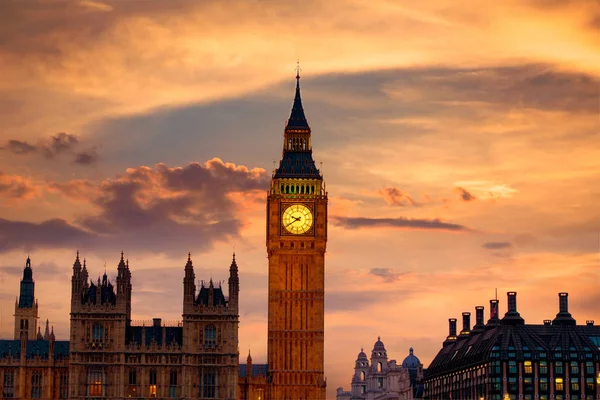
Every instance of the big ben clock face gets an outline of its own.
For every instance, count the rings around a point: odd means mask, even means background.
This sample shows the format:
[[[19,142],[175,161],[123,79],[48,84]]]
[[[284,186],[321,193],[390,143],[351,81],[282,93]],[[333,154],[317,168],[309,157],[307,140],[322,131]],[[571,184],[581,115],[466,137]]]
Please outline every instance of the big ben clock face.
[[[309,208],[302,204],[292,204],[283,211],[282,218],[282,227],[288,232],[292,234],[303,234],[309,231],[313,224],[313,214]]]

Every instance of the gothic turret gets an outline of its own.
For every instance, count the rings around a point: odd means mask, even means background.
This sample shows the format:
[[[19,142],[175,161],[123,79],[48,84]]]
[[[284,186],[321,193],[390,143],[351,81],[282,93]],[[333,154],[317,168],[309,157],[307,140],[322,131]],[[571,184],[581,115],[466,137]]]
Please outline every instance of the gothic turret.
[[[239,303],[238,299],[239,297],[239,285],[238,268],[235,257],[235,253],[233,253],[233,256],[229,271],[230,273],[228,282],[229,288],[229,306],[232,308],[238,309]]]
[[[191,312],[193,309],[196,289],[195,284],[195,276],[193,264],[191,258],[191,253],[188,253],[187,263],[186,261],[183,283],[184,289],[183,301],[184,303],[184,313]]]
[[[28,340],[35,340],[37,336],[38,305],[34,295],[35,284],[33,278],[33,274],[30,257],[27,257],[23,275],[20,285],[20,291],[18,299],[15,304],[15,312],[14,339],[20,339],[23,333]]]
[[[33,280],[33,274],[31,266],[31,261],[29,256],[26,261],[26,265],[23,272],[23,276],[20,285],[19,308],[32,308],[34,305],[34,290],[35,284]]]

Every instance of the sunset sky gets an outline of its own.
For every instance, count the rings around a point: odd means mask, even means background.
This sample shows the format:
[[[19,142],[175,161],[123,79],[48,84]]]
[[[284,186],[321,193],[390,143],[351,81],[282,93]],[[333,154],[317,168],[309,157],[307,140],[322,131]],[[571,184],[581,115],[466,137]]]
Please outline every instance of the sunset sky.
[[[265,199],[273,163],[281,158],[284,125],[292,106],[296,60],[300,59],[302,98],[312,131],[313,157],[322,167],[329,196],[329,236],[326,266],[325,370],[330,397],[337,387],[349,388],[354,362],[362,346],[368,352],[380,335],[391,357],[401,362],[411,346],[426,368],[447,334],[447,320],[482,304],[487,309],[497,287],[502,316],[506,310],[506,291],[518,291],[518,309],[527,322],[540,323],[557,315],[559,291],[570,292],[570,311],[580,324],[591,318],[600,324],[600,95],[600,8],[595,0],[411,1],[338,0],[320,1],[189,1],[3,0],[0,15],[0,338],[12,338],[14,303],[27,254],[31,256],[41,317],[53,321],[58,339],[68,339],[71,268],[78,248],[94,278],[106,271],[114,279],[121,249],[129,260],[133,278],[133,319],[181,319],[184,265],[190,250],[198,279],[226,280],[234,247],[240,271],[241,307],[239,341],[242,360],[251,348],[255,363],[266,362],[267,308],[267,263],[265,243]]]

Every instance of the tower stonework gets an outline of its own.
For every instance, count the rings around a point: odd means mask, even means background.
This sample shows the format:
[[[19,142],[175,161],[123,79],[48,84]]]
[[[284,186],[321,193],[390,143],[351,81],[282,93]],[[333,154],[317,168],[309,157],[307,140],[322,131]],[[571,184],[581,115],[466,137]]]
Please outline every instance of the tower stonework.
[[[296,93],[290,117],[285,128],[282,160],[273,175],[267,201],[267,234],[266,241],[269,264],[268,323],[268,362],[271,386],[270,399],[325,399],[324,356],[324,261],[327,237],[327,196],[322,175],[315,165],[312,155],[311,131],[305,116],[300,96],[299,75],[297,75]]]

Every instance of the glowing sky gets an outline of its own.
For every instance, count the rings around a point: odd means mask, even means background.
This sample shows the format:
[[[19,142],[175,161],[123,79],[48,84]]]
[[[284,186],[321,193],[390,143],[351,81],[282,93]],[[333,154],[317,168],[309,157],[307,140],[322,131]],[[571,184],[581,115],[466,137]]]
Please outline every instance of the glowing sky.
[[[234,245],[240,270],[241,303],[240,350],[243,359],[251,347],[255,362],[266,362],[266,304],[265,189],[275,160],[281,156],[283,128],[293,100],[295,60],[301,59],[303,105],[312,129],[315,161],[321,162],[330,198],[330,224],[326,271],[326,372],[330,397],[340,385],[348,389],[354,361],[362,346],[369,352],[379,334],[392,358],[402,361],[411,345],[426,367],[447,335],[447,319],[486,305],[497,287],[504,314],[506,290],[518,290],[518,307],[525,320],[536,324],[558,313],[558,291],[570,291],[570,309],[577,321],[600,320],[600,184],[599,86],[600,66],[600,9],[594,0],[410,1],[339,0],[319,1],[176,1],[29,1],[3,1],[0,22],[0,259],[1,337],[11,337],[14,301],[27,253],[31,255],[41,317],[53,320],[58,338],[68,338],[70,275],[76,248],[87,258],[91,277],[107,271],[114,278],[121,249],[129,259],[133,277],[133,318],[176,320],[181,316],[183,267],[191,250],[198,279],[225,280]]]

